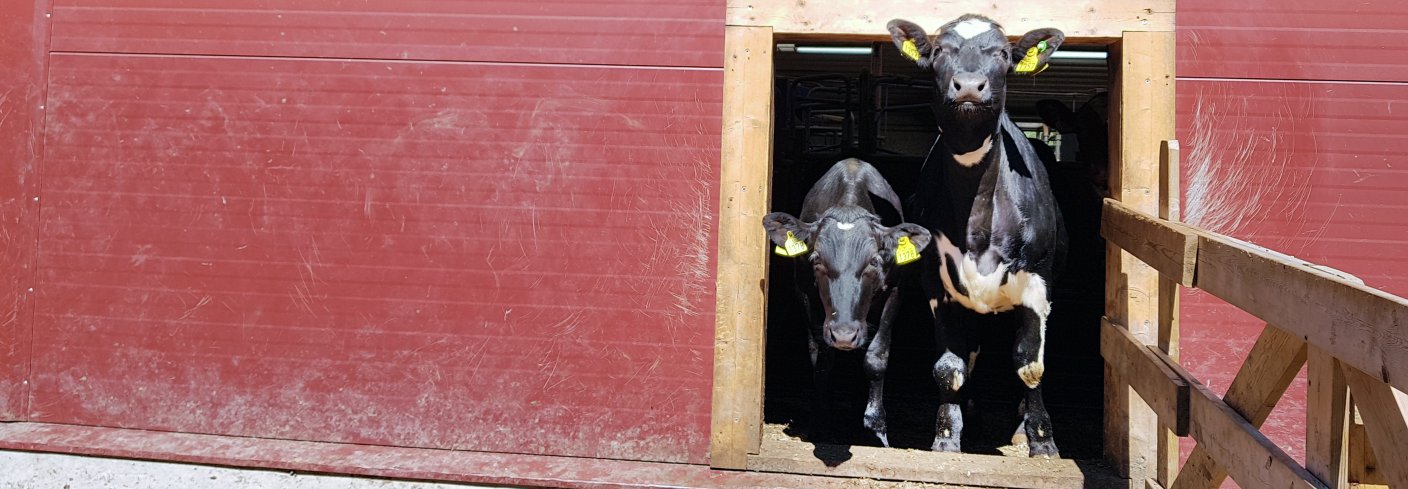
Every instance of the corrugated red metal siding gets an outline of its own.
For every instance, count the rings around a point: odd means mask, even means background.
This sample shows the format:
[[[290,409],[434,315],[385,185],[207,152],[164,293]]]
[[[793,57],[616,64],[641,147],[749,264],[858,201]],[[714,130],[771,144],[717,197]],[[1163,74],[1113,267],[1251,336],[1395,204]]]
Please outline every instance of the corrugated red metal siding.
[[[201,9],[156,2],[118,1],[55,9],[55,52],[51,59],[34,345],[34,421],[294,439],[692,463],[705,462],[709,428],[721,91],[722,2],[656,9],[643,4],[436,2],[376,2],[361,5],[359,14],[286,12],[252,1]],[[444,23],[486,12],[511,13],[546,30],[571,24],[579,36],[499,36],[506,24]],[[287,44],[260,37],[261,18],[294,17],[299,39]],[[411,49],[413,58],[449,58],[457,62],[350,59],[392,56],[387,49]],[[366,33],[375,18],[400,47]],[[650,25],[652,44],[619,33]],[[513,64],[499,51],[512,43],[525,43]]]
[[[1179,137],[1183,145],[1185,216],[1193,223],[1357,275],[1370,285],[1403,296],[1408,291],[1408,157],[1408,117],[1408,66],[1396,60],[1396,47],[1408,30],[1408,3],[1382,0],[1331,3],[1302,1],[1217,2],[1206,0],[1180,0],[1178,7]],[[1225,390],[1260,330],[1261,323],[1209,295],[1192,292],[1183,303],[1183,361],[1195,375],[1220,392]],[[1262,430],[1299,459],[1304,445],[1304,377],[1292,387]]]
[[[531,1],[502,0],[449,2],[437,0],[307,0],[296,2],[261,0],[111,0],[95,1],[55,0],[54,51],[399,59],[713,67],[722,66],[723,0],[691,0],[675,2],[652,0],[587,1],[583,0]]]
[[[26,382],[30,360],[33,296],[30,292],[39,204],[35,199],[39,186],[37,169],[42,146],[37,135],[42,128],[43,118],[46,25],[42,23],[42,10],[33,2],[7,2],[0,5],[0,421],[24,420],[28,402]]]

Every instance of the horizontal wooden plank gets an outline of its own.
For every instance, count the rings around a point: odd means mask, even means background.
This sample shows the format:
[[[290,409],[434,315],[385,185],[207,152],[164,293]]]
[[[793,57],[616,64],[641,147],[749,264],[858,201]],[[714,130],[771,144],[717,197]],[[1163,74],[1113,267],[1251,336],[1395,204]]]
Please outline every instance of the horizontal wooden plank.
[[[1080,8],[1072,8],[1066,4],[1029,2],[1017,6],[982,0],[946,0],[918,3],[898,0],[865,2],[809,2],[794,0],[729,0],[727,4],[727,21],[729,25],[772,26],[779,35],[804,34],[837,34],[886,40],[890,38],[885,25],[892,18],[904,18],[933,30],[964,13],[983,14],[1003,24],[1008,35],[1019,35],[1035,28],[1055,27],[1063,30],[1068,37],[1117,39],[1126,31],[1174,31],[1174,0],[1091,0],[1082,3]]]
[[[1325,350],[1343,362],[1399,389],[1408,389],[1408,300],[1352,282],[1301,260],[1242,241],[1208,232],[1201,232],[1198,248],[1196,286]]]
[[[1227,472],[1242,487],[1271,488],[1323,488],[1323,484],[1281,449],[1265,437],[1260,431],[1224,402],[1213,392],[1201,384],[1195,383],[1190,386],[1190,409],[1191,435]],[[1179,478],[1195,475],[1185,470]],[[1176,480],[1174,487],[1180,487]]]
[[[1113,475],[1094,472],[1077,461],[1066,459],[1041,459],[958,453],[949,453],[857,446],[815,445],[794,439],[780,439],[764,437],[759,455],[749,455],[747,470],[758,471],[888,480],[897,480],[992,487],[1034,488],[1105,487],[1114,480]],[[828,457],[829,463],[818,457]]]
[[[1107,362],[1121,369],[1124,377],[1158,415],[1161,423],[1179,436],[1188,436],[1188,384],[1150,349],[1158,347],[1143,344],[1127,330],[1102,319],[1101,334],[1101,353]]]
[[[1134,255],[1157,270],[1164,276],[1176,281],[1181,285],[1190,287],[1194,284],[1198,239],[1197,234],[1186,226],[1160,219],[1135,210],[1113,199],[1106,199],[1102,215],[1101,233],[1107,240]]]

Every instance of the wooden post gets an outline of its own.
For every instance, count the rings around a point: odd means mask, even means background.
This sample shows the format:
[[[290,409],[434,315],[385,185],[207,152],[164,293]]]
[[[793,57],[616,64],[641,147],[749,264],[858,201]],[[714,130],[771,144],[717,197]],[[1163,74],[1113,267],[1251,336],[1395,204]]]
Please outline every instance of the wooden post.
[[[1121,42],[1111,47],[1113,69],[1111,127],[1111,154],[1115,156],[1111,179],[1112,197],[1133,209],[1152,214],[1158,213],[1160,200],[1160,141],[1174,138],[1174,36],[1172,32],[1124,32]],[[1156,415],[1131,389],[1120,368],[1107,362],[1105,369],[1105,425],[1107,458],[1121,476],[1128,477],[1138,487],[1157,477],[1158,427]],[[1148,344],[1155,344],[1158,337],[1159,276],[1152,268],[1112,244],[1107,244],[1106,315],[1112,323],[1125,325],[1135,337]]]
[[[1307,361],[1308,381],[1306,419],[1306,469],[1332,488],[1348,488],[1348,476],[1350,408],[1348,385],[1341,369],[1341,363],[1325,350],[1309,344]],[[1346,280],[1362,284],[1362,280],[1355,277],[1345,276]]]
[[[723,129],[718,256],[716,329],[710,462],[716,468],[745,469],[748,452],[757,452],[761,439],[767,260],[769,247],[760,221],[769,209],[771,176],[773,37],[771,28],[731,26],[726,27],[723,111]]]
[[[1408,488],[1408,443],[1403,442],[1408,439],[1408,410],[1408,395],[1353,367],[1343,364],[1341,371],[1350,387],[1353,399],[1363,417],[1369,441],[1378,460],[1382,462],[1379,468],[1389,487],[1395,489]]]
[[[1160,155],[1159,217],[1176,223],[1180,218],[1181,201],[1180,148],[1177,140],[1166,140],[1161,142]],[[1159,283],[1158,316],[1158,346],[1172,361],[1177,362],[1179,358],[1179,299],[1180,295],[1179,280],[1161,275]],[[1165,427],[1158,432],[1156,478],[1161,487],[1168,487],[1177,478],[1179,463],[1179,437],[1171,430]]]

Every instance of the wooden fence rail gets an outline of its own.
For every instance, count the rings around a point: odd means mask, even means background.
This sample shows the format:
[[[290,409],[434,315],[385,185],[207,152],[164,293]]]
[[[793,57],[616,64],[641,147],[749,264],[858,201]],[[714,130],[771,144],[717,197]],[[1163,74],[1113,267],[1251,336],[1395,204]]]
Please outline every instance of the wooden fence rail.
[[[1101,349],[1107,363],[1120,370],[1131,386],[1157,414],[1161,425],[1177,436],[1192,436],[1199,444],[1181,469],[1160,472],[1159,480],[1146,481],[1151,487],[1214,488],[1229,476],[1243,487],[1348,487],[1349,464],[1371,458],[1382,462],[1376,473],[1389,487],[1408,489],[1408,397],[1401,391],[1408,387],[1408,300],[1370,288],[1353,277],[1245,242],[1136,211],[1114,200],[1106,200],[1101,231],[1108,241],[1156,269],[1167,283],[1201,289],[1268,322],[1226,393],[1221,398],[1200,383],[1157,345],[1146,345],[1123,326],[1107,320],[1102,324]],[[1299,463],[1270,441],[1258,429],[1308,358],[1311,365],[1306,464]],[[1351,399],[1363,418],[1369,456],[1351,456]],[[1160,314],[1177,314],[1174,307]],[[1161,451],[1160,457],[1178,457]]]

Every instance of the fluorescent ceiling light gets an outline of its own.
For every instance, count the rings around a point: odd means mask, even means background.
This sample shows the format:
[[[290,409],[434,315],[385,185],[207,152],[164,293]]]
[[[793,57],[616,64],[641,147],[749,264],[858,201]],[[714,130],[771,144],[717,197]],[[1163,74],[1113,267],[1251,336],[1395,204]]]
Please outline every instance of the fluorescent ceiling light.
[[[1051,55],[1050,59],[1076,59],[1099,60],[1103,60],[1107,59],[1107,53],[1102,51],[1057,51]]]
[[[784,52],[793,51],[799,54],[841,55],[858,55],[869,56],[873,52],[871,47],[846,47],[824,46],[798,46],[792,45],[790,50],[783,47],[788,45],[779,45],[779,50]]]
[[[776,45],[778,52],[794,52],[800,54],[838,55],[858,55],[867,56],[874,53],[871,47],[814,46],[800,46],[788,43]],[[1094,60],[1107,60],[1107,53],[1102,51],[1058,51],[1052,54],[1051,59],[1071,59]]]

